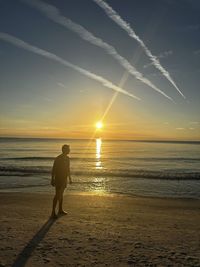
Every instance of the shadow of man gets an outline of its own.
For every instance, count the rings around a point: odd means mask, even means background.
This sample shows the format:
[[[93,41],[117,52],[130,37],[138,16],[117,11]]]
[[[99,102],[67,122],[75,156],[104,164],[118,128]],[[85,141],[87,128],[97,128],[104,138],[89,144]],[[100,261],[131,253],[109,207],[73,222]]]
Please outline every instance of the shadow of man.
[[[15,261],[12,266],[13,267],[22,267],[26,265],[26,263],[31,255],[35,249],[45,236],[48,231],[55,221],[55,219],[50,218],[40,229],[33,237],[23,249],[17,257]]]

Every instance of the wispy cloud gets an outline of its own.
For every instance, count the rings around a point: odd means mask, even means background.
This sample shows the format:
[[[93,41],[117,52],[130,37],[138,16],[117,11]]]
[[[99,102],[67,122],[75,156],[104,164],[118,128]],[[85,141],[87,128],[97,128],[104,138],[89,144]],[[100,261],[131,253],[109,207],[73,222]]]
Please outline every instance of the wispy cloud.
[[[157,58],[162,59],[167,58],[174,53],[173,52],[172,50],[167,50],[169,51],[165,51],[161,53],[157,56]],[[142,67],[147,68],[151,66],[154,65],[152,61],[151,63],[146,64]]]
[[[193,52],[195,56],[196,55],[200,55],[200,49],[199,49],[197,50],[196,50]]]
[[[39,0],[21,0],[24,2],[37,9],[50,19],[55,22],[72,31],[79,35],[78,36],[92,44],[99,47],[103,49],[116,60],[117,60],[119,64],[123,67],[132,75],[137,79],[150,87],[172,101],[174,100],[166,94],[156,86],[149,80],[142,75],[143,74],[138,71],[137,71],[135,67],[129,63],[129,61],[123,57],[117,52],[115,48],[101,39],[95,36],[90,32],[82,26],[74,22],[68,18],[61,15],[59,9],[52,5],[43,2]]]
[[[65,88],[66,90],[66,87],[63,83],[59,82],[58,81],[57,85],[62,88]]]
[[[185,130],[185,128],[179,127],[177,127],[176,130]]]
[[[43,99],[47,102],[52,102],[52,99],[48,97],[46,97]]]
[[[161,58],[166,58],[173,54],[173,51],[171,50],[167,50],[169,51],[165,51],[159,54],[158,57]]]
[[[200,123],[197,121],[191,121],[190,124],[194,125],[198,125]]]
[[[0,40],[2,40],[10,43],[14,45],[15,46],[22,48],[36,54],[54,61],[66,67],[68,67],[86,76],[91,79],[96,81],[100,83],[104,86],[111,89],[121,93],[129,96],[138,100],[140,100],[140,98],[136,97],[136,96],[117,86],[110,81],[89,71],[71,63],[56,55],[52,53],[45,50],[41,49],[13,36],[6,33],[0,32]]]
[[[147,77],[163,77],[163,76],[160,72],[156,71],[157,72],[152,72],[147,74]],[[180,70],[177,68],[172,68],[171,67],[170,72],[175,75],[180,74]]]
[[[200,24],[195,24],[197,25],[188,25],[187,29],[190,30],[195,31],[200,30]]]
[[[160,71],[181,95],[184,99],[185,97],[183,93],[182,93],[176,84],[173,80],[168,71],[164,69],[164,68],[160,63],[158,59],[153,55],[149,49],[145,44],[135,32],[127,22],[123,20],[117,12],[113,10],[113,8],[104,1],[102,0],[92,0],[96,3],[103,9],[110,19],[111,19],[117,24],[124,30],[128,33],[128,35],[139,43],[139,44],[144,50],[146,54],[152,62],[155,67]]]
[[[182,30],[180,31],[196,31],[200,30],[200,24],[190,24],[192,25],[187,25],[178,29]]]

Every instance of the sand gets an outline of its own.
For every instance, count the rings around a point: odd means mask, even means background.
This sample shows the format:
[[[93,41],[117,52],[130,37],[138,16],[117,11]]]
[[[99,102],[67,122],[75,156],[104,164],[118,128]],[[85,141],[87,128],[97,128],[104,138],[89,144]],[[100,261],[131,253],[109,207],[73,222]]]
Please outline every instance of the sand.
[[[66,194],[64,201],[64,207],[68,211],[68,215],[60,217],[56,220],[49,220],[51,205],[52,195],[44,194],[12,193],[0,193],[1,209],[0,238],[0,266],[16,266],[20,267],[27,266],[120,266],[200,266],[200,200],[184,199],[168,199],[140,197],[132,197],[117,195],[80,195]]]

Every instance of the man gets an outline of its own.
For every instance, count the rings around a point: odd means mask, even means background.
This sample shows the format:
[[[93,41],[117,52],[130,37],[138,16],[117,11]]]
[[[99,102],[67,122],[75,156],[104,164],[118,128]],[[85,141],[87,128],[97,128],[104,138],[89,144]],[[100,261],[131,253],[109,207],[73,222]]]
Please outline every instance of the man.
[[[62,154],[61,154],[55,158],[52,170],[51,186],[55,186],[55,195],[53,200],[53,204],[51,218],[56,218],[57,216],[55,211],[57,203],[58,202],[59,202],[59,206],[58,215],[65,215],[68,213],[63,210],[62,204],[63,206],[63,195],[64,191],[67,186],[67,181],[69,177],[69,183],[71,184],[72,182],[70,174],[70,160],[68,156],[68,155],[70,151],[70,146],[66,144],[62,146]]]

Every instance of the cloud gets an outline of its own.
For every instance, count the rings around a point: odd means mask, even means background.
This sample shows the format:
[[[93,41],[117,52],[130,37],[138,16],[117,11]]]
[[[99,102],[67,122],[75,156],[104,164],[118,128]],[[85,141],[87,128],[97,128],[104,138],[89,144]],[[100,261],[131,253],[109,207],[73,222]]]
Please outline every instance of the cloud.
[[[147,77],[162,77],[163,76],[160,72],[156,71],[157,72],[152,72],[147,74]],[[179,74],[180,72],[180,70],[176,68],[171,68],[170,71],[171,73],[175,75],[175,74]]]
[[[185,128],[179,127],[177,128],[175,129],[177,130],[185,130]]]
[[[181,28],[183,32],[184,31],[196,31],[200,30],[200,24],[194,24],[192,25],[188,25],[184,27]]]
[[[101,39],[95,36],[90,32],[84,28],[84,27],[61,15],[59,9],[52,5],[43,2],[39,0],[21,0],[24,2],[37,9],[50,19],[53,21],[74,32],[80,37],[90,43],[103,49],[116,60],[117,60],[119,64],[123,67],[132,75],[137,79],[155,90],[170,100],[173,101],[173,99],[166,94],[161,90],[158,88],[150,81],[146,78],[138,71],[137,71],[135,67],[129,63],[129,61],[120,55],[113,46],[110,45]]]
[[[167,50],[169,51],[165,51],[161,53],[157,56],[157,58],[162,59],[166,58],[173,54],[173,51],[171,50]],[[146,64],[142,67],[147,68],[151,66],[154,65],[152,61],[151,63]]]
[[[63,83],[59,82],[58,81],[57,85],[62,88],[65,88],[66,90],[66,87]]]
[[[12,44],[15,46],[22,48],[36,54],[54,61],[66,67],[68,67],[86,76],[91,79],[96,81],[100,83],[105,87],[109,88],[113,90],[129,96],[138,100],[140,100],[140,98],[136,97],[136,96],[117,86],[110,81],[89,71],[71,63],[54,54],[47,51],[39,48],[28,43],[23,41],[23,40],[17,38],[6,33],[0,32],[0,40],[2,40]]]
[[[108,17],[121,27],[123,30],[127,32],[129,36],[138,42],[139,44],[144,50],[146,54],[152,62],[153,64],[174,87],[180,94],[184,99],[185,97],[183,93],[182,93],[176,84],[173,80],[168,71],[164,69],[164,67],[160,64],[159,60],[155,57],[144,43],[131,27],[127,22],[123,20],[117,12],[112,9],[112,7],[102,0],[93,0],[94,2],[104,10]]]
[[[48,102],[52,102],[54,100],[50,99],[52,98],[46,97],[43,99]]]
[[[195,56],[196,55],[200,55],[200,49],[199,49],[197,50],[196,50],[193,52]]]
[[[165,58],[173,54],[173,51],[171,50],[167,50],[169,51],[165,51],[159,54],[158,57],[161,58]]]
[[[191,121],[190,124],[197,125],[200,123],[197,121]]]

